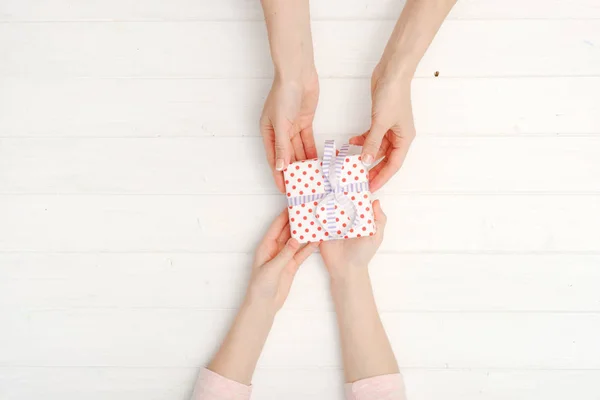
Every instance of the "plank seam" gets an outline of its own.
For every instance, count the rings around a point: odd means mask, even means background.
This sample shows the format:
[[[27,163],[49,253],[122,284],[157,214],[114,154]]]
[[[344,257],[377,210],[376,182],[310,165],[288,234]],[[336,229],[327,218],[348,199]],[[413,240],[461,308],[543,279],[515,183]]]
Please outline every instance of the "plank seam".
[[[99,18],[83,18],[81,19],[64,19],[60,20],[54,19],[45,20],[41,19],[37,20],[29,19],[1,19],[0,24],[66,24],[89,23],[185,23],[207,22],[224,23],[249,22],[263,22],[264,18],[155,18],[123,19]],[[459,22],[466,21],[470,22],[477,21],[487,22],[494,21],[502,22],[509,21],[594,21],[600,20],[600,17],[548,17],[544,16],[536,17],[507,17],[503,18],[493,17],[455,17],[451,15],[444,21],[454,21]],[[399,13],[393,17],[376,17],[346,18],[324,17],[312,17],[311,22],[327,23],[328,22],[396,22],[399,16]]]
[[[391,251],[381,250],[376,254],[395,255],[454,255],[479,256],[483,255],[506,256],[534,256],[538,255],[561,256],[600,256],[600,250],[596,251],[561,250],[559,251],[514,251],[510,250],[502,251],[465,251],[455,250],[451,251],[441,250],[433,250],[421,251],[417,250]],[[99,255],[106,254],[110,255],[115,254],[173,254],[171,255],[184,254],[227,255],[252,255],[255,250],[247,251],[205,251],[183,250],[125,250],[121,251],[113,250],[94,250],[72,251],[17,250],[4,250],[0,249],[0,255],[7,254],[42,254],[46,255],[55,254],[70,254]]]
[[[417,371],[435,371],[439,372],[446,371],[462,371],[466,372],[475,371],[487,371],[502,372],[506,371],[525,372],[561,371],[584,372],[591,372],[595,371],[600,372],[600,368],[547,368],[505,367],[429,367],[407,366],[400,369],[404,371],[412,370]],[[202,366],[188,366],[132,365],[40,365],[18,364],[0,364],[0,369],[30,368],[31,369],[45,369],[49,368],[56,369],[79,369],[83,368],[94,369],[174,369],[197,370]],[[277,370],[281,371],[308,370],[332,370],[343,371],[343,367],[339,366],[317,365],[310,367],[282,366],[257,366],[256,370]]]

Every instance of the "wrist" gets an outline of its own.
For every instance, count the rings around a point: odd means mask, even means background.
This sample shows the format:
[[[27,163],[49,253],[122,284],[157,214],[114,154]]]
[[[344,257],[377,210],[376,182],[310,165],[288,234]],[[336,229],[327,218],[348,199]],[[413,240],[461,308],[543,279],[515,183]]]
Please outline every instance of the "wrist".
[[[304,64],[290,65],[281,65],[274,64],[274,81],[277,83],[287,85],[295,85],[301,87],[312,86],[315,82],[318,82],[318,75],[314,64],[311,59]]]
[[[414,76],[418,62],[412,60],[403,53],[394,51],[393,53],[384,54],[375,69],[374,75],[381,76],[385,76],[387,81],[397,82],[400,84],[409,84]]]
[[[387,75],[392,75],[402,79],[412,79],[414,75],[419,62],[423,54],[420,51],[414,42],[414,38],[406,30],[403,24],[399,22],[396,26],[385,48],[379,64],[385,70]]]
[[[332,278],[330,284],[331,293],[336,309],[343,307],[352,307],[357,304],[363,304],[369,300],[373,295],[371,283],[368,271],[365,267],[364,269]]]
[[[275,75],[286,81],[301,81],[315,69],[314,62],[314,54],[310,24],[309,4],[307,0],[284,1],[262,0],[269,40],[271,56],[275,71]]]
[[[277,308],[275,303],[264,298],[258,298],[248,295],[247,294],[240,308],[239,313],[241,315],[247,315],[257,323],[262,323],[270,325],[273,321],[277,312]]]
[[[368,271],[368,265],[345,265],[339,268],[334,268],[330,269],[330,284],[332,291],[337,290],[343,290],[347,288],[351,289],[362,284],[369,281],[370,279]]]

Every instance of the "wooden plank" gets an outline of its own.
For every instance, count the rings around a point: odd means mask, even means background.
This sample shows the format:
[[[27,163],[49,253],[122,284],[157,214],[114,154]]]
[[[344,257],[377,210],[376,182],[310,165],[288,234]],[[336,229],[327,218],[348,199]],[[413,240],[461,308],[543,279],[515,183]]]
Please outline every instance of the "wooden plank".
[[[233,309],[238,307],[245,292],[252,255],[240,254],[40,254],[0,254],[0,309],[14,309],[37,310],[83,308],[166,308]],[[600,255],[410,255],[378,254],[372,262],[370,272],[379,307],[381,311],[444,312],[502,311],[579,312],[600,311],[600,294],[597,289],[600,284]],[[289,310],[332,310],[328,278],[319,256],[315,255],[306,262],[296,277],[293,289],[284,307]]]
[[[86,136],[102,137],[167,136],[258,136],[258,117],[271,84],[269,79],[121,79],[105,78],[71,79],[0,77],[0,134],[5,137]],[[468,135],[473,136],[531,134],[600,134],[600,103],[594,99],[600,91],[600,78],[490,78],[474,79],[464,78],[414,79],[412,86],[414,113],[418,135]],[[328,79],[322,78],[319,106],[315,121],[315,132],[326,135],[359,133],[369,128],[371,107],[369,79]]]
[[[252,0],[221,0],[217,2],[206,1],[180,0],[165,2],[158,0],[145,0],[142,6],[137,0],[108,0],[98,3],[91,0],[72,2],[68,0],[55,0],[51,1],[37,0],[5,0],[0,5],[0,21],[109,21],[204,20],[261,20],[263,16],[259,2]],[[574,1],[560,0],[547,1],[539,0],[506,0],[500,3],[493,0],[470,0],[458,2],[448,19],[461,19],[536,18],[600,18],[600,8],[595,0],[578,0]],[[312,20],[333,19],[396,19],[405,1],[389,0],[331,0],[326,2],[320,1],[310,1]]]
[[[103,309],[27,311],[19,309],[4,311],[0,316],[1,325],[8,328],[0,331],[0,343],[4,344],[0,353],[0,363],[6,365],[69,366],[97,366],[192,367],[207,362],[218,346],[234,314],[235,310],[151,309],[117,309]],[[600,329],[600,313],[567,314],[563,313],[395,313],[383,312],[382,318],[401,367],[420,368],[503,368],[600,369],[600,349],[596,344]],[[286,310],[278,315],[259,364],[269,368],[300,367],[340,367],[337,331],[334,312],[301,312]]]
[[[599,397],[600,391],[596,384],[598,371],[592,370],[564,371],[544,371],[530,370],[522,371],[500,370],[429,371],[407,370],[402,372],[405,378],[407,389],[407,398],[416,400],[455,399],[489,400],[510,399],[518,400],[535,399],[554,399],[558,400],[567,398],[576,392],[579,399],[592,400]]]
[[[78,367],[65,368],[41,367],[0,367],[0,392],[12,400],[27,400],[39,398],[73,400],[83,398],[90,400],[103,400],[109,397],[115,400],[188,400],[197,374],[197,368],[128,368],[110,367],[100,368]],[[471,400],[530,399],[563,400],[573,394],[573,388],[577,388],[578,400],[596,400],[600,394],[597,382],[600,377],[600,372],[593,370],[568,371],[548,370],[433,370],[405,369],[403,373],[409,398],[416,400],[432,400],[441,398]],[[291,368],[283,370],[257,369],[253,381],[253,400],[283,398],[292,400],[309,399],[342,399],[342,373],[339,369]]]
[[[0,219],[9,229],[0,230],[0,251],[145,252],[245,252],[252,251],[269,221],[285,207],[284,196],[272,195],[193,196],[119,196],[0,195]],[[597,195],[382,195],[382,204],[389,217],[387,237],[382,246],[383,252],[597,252],[600,235],[600,202]]]
[[[0,139],[0,193],[58,193],[91,194],[105,193],[130,194],[277,194],[265,157],[261,138],[206,138],[96,139]],[[461,138],[419,137],[413,144],[410,155],[399,175],[382,190],[387,194],[412,193],[535,193],[574,192],[600,193],[600,134],[596,137],[511,137]],[[318,143],[322,143],[325,137],[317,136]],[[338,137],[341,144],[347,137]]]
[[[230,78],[271,77],[272,71],[264,25],[260,22],[129,22],[0,24],[0,75],[25,77],[34,76],[87,77],[175,77]],[[600,43],[600,25],[594,20],[495,20],[487,21],[467,20],[463,21],[447,21],[418,68],[417,76],[432,76],[436,70],[443,77],[554,76],[597,76],[600,65],[600,53],[594,43]],[[394,22],[358,21],[314,22],[313,26],[317,69],[323,77],[368,77],[379,59]]]

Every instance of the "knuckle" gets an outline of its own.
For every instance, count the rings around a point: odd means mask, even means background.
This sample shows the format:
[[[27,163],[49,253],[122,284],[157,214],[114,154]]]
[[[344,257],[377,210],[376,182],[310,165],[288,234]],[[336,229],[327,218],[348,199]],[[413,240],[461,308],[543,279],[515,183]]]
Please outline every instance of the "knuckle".
[[[285,246],[281,253],[281,256],[282,260],[286,261],[291,259],[295,254],[296,250],[290,246],[289,244]]]
[[[402,160],[398,158],[396,158],[394,159],[388,160],[387,167],[390,168],[395,171],[399,170],[402,164]]]
[[[416,130],[414,124],[408,124],[404,126],[398,125],[397,128],[397,133],[404,138],[411,141],[416,137]]]
[[[372,117],[371,130],[374,131],[383,131],[387,130],[386,128],[386,124],[383,120],[383,118],[379,115],[375,115],[373,116]]]
[[[275,149],[276,153],[281,154],[279,153],[284,153],[286,149],[286,147],[282,141],[280,140],[278,140],[275,144]]]
[[[381,239],[382,241],[385,231],[385,226],[384,224],[380,224],[377,226],[377,230],[376,234],[380,241]]]
[[[380,142],[381,142],[379,138],[378,138],[373,135],[368,135],[364,142],[364,147],[373,148],[379,148]]]

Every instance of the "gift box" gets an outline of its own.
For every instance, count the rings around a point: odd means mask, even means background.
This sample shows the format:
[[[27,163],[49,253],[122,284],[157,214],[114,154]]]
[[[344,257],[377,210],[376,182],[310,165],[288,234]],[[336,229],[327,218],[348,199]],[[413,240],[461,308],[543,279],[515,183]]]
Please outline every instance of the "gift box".
[[[362,163],[360,155],[348,155],[349,145],[345,143],[336,155],[335,141],[330,140],[325,142],[323,160],[313,159],[291,163],[284,171],[291,236],[301,243],[351,238],[372,235],[376,232],[368,178],[368,168]]]

